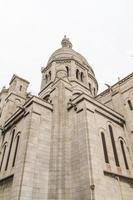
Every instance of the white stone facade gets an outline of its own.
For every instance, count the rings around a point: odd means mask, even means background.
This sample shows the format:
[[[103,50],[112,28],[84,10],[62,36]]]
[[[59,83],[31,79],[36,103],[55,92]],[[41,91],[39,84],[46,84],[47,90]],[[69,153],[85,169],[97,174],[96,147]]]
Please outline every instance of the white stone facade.
[[[15,75],[12,78],[8,89],[2,88],[0,95],[0,129],[1,133],[0,138],[0,200],[133,200],[133,99],[133,74],[131,74],[117,83],[110,87],[105,91],[98,95],[98,84],[92,69],[84,57],[72,49],[72,45],[68,38],[64,37],[62,41],[62,47],[54,52],[50,58],[45,68],[42,68],[42,78],[41,89],[38,97],[28,94],[27,89],[29,82]]]

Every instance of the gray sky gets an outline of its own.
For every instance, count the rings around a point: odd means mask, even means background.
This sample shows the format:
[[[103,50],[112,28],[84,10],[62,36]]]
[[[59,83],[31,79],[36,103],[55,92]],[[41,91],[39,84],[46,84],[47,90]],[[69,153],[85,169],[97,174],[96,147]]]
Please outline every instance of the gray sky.
[[[106,88],[103,83],[113,84],[118,81],[118,77],[122,78],[124,77],[133,71],[133,57],[130,56],[133,54],[133,0],[55,0],[0,0],[0,89],[3,85],[7,86],[13,74],[14,73],[30,81],[29,91],[37,94],[39,92],[41,79],[41,74],[40,70],[42,66],[45,66],[51,54],[58,48],[60,48],[60,42],[65,34],[69,37],[73,45],[73,48],[84,56],[88,61],[94,70],[99,84],[100,90],[101,91]]]

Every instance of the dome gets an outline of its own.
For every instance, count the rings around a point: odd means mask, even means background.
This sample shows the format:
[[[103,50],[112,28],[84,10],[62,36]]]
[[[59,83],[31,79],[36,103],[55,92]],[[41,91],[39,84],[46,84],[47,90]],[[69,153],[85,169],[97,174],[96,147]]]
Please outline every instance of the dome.
[[[66,36],[65,35],[61,43],[62,44],[62,48],[60,48],[54,52],[51,56],[48,61],[48,64],[47,65],[51,63],[52,61],[57,60],[69,59],[73,59],[80,63],[81,65],[88,66],[91,72],[94,74],[93,70],[92,69],[85,58],[80,54],[74,50],[72,48],[72,44]]]

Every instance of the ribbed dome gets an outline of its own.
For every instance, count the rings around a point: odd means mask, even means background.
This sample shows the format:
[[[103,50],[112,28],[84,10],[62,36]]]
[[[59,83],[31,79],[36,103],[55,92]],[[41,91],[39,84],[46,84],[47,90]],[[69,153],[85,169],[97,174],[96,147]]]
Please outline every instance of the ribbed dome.
[[[71,49],[68,47],[65,47],[61,48],[55,51],[51,56],[48,62],[49,63],[54,60],[59,59],[66,59],[64,58],[68,59],[71,58],[72,60],[72,58],[76,60],[82,64],[89,65],[87,61],[83,56],[72,49]]]
[[[77,61],[82,65],[85,65],[89,67],[90,71],[94,74],[93,70],[92,69],[85,58],[80,54],[74,50],[72,49],[72,45],[68,38],[67,39],[65,35],[61,43],[62,44],[62,48],[59,49],[54,52],[51,56],[48,61],[48,64],[55,60],[71,59],[73,59]]]

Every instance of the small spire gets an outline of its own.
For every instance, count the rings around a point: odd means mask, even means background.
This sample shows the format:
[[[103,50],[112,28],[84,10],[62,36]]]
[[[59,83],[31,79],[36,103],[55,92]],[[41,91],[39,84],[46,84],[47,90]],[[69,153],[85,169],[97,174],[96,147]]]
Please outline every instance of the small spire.
[[[64,35],[64,39],[63,37],[61,44],[63,48],[64,47],[72,48],[72,43],[68,40],[70,39],[65,36],[67,35]]]

